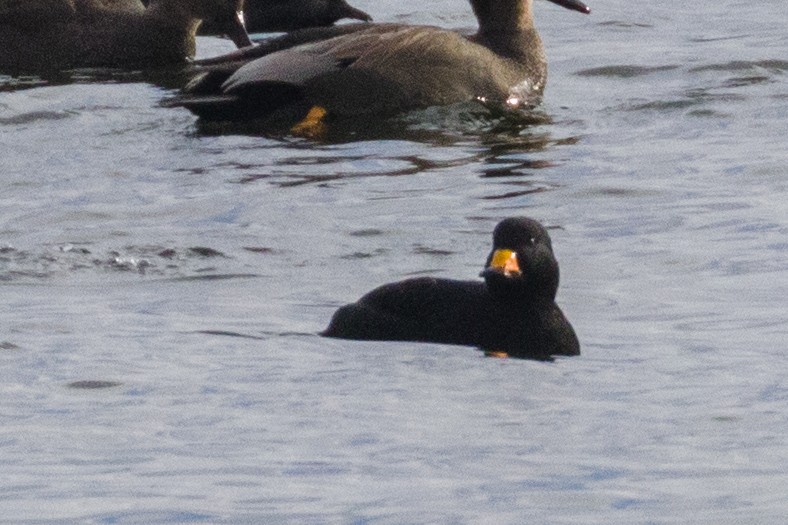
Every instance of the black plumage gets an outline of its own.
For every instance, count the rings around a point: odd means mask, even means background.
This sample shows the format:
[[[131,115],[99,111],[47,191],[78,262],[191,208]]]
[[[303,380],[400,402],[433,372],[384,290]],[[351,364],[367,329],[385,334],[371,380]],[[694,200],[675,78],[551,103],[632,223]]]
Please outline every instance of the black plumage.
[[[387,284],[373,290],[354,303],[341,307],[334,315],[328,327],[321,335],[345,339],[417,341],[475,346],[491,352],[502,352],[514,357],[548,360],[555,355],[579,355],[579,343],[574,331],[555,301],[559,278],[558,264],[554,256],[548,231],[539,223],[531,218],[507,218],[496,226],[493,236],[493,247],[482,274],[484,281],[463,281],[423,277]]]

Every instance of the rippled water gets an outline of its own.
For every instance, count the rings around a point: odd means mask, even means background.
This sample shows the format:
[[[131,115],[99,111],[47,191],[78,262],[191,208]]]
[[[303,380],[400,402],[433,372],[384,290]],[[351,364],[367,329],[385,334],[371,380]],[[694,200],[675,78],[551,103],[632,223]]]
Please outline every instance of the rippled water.
[[[586,18],[539,1],[535,9],[550,59],[550,80],[537,124],[525,126],[488,118],[480,108],[426,112],[396,126],[349,132],[325,142],[242,134],[203,134],[186,111],[159,107],[178,82],[151,74],[87,71],[52,79],[0,77],[0,483],[0,523],[453,523],[782,524],[788,514],[788,394],[785,362],[788,283],[788,174],[785,139],[788,134],[788,42],[780,0],[639,3],[610,0]],[[474,279],[485,259],[493,225],[503,216],[531,215],[550,226],[563,277],[558,300],[579,334],[584,355],[550,364],[485,358],[472,348],[408,343],[365,343],[318,338],[334,309],[381,283],[421,274]],[[473,18],[462,0],[392,5],[355,1],[378,19],[470,28]],[[229,49],[220,39],[203,38],[199,50],[205,57]]]

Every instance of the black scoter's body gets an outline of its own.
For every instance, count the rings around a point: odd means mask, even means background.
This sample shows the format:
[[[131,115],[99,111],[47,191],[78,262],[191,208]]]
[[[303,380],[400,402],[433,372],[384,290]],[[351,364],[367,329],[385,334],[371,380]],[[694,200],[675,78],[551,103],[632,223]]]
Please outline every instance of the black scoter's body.
[[[368,293],[357,302],[339,308],[323,336],[363,340],[404,340],[476,346],[489,351],[503,352],[514,357],[549,360],[554,355],[579,355],[579,343],[573,329],[555,302],[558,280],[558,268],[547,232],[537,221],[525,218],[510,218],[501,222],[495,230],[493,250],[482,273],[485,278],[485,282],[463,281],[422,277],[384,285]]]

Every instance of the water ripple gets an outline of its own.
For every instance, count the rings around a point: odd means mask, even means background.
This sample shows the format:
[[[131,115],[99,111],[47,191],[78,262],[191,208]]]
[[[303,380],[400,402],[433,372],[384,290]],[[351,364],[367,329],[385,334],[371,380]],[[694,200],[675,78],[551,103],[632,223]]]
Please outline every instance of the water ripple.
[[[597,76],[615,78],[630,78],[649,75],[653,73],[674,70],[679,68],[679,65],[649,66],[627,65],[612,65],[607,66],[592,68],[581,70],[575,73],[577,76],[586,77],[593,77]]]

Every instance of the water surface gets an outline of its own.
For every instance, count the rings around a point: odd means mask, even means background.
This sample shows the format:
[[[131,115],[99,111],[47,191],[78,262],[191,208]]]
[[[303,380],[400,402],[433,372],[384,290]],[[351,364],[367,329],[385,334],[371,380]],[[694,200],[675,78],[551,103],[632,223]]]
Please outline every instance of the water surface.
[[[785,361],[788,283],[788,220],[785,139],[788,135],[787,40],[778,0],[744,4],[732,0],[638,4],[616,0],[602,3],[587,18],[538,1],[535,9],[550,61],[550,78],[537,123],[511,127],[478,111],[430,113],[398,125],[317,142],[294,137],[202,133],[188,111],[159,107],[178,83],[149,73],[85,71],[44,78],[0,77],[0,473],[0,523],[437,523],[782,524],[788,512],[788,417]],[[317,335],[336,308],[380,284],[416,275],[475,279],[485,259],[493,225],[509,215],[531,215],[549,226],[563,274],[558,301],[579,333],[583,355],[549,364],[487,358],[472,348],[410,343],[372,343],[322,339]],[[355,1],[379,20],[473,27],[471,11],[461,0],[392,4]],[[205,57],[230,49],[218,38],[202,38],[199,53]]]

